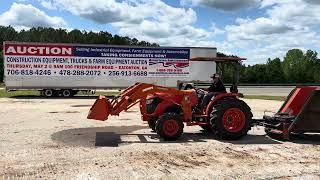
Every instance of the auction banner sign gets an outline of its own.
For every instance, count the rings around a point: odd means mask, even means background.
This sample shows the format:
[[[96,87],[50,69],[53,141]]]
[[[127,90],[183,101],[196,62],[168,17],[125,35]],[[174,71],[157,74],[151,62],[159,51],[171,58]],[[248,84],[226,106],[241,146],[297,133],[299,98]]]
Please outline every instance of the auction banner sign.
[[[64,44],[46,44],[28,43],[6,42],[4,45],[5,76],[86,76],[129,77],[189,77],[189,69],[190,49],[182,48],[164,48],[158,47],[154,48],[142,47],[114,46],[99,46]]]

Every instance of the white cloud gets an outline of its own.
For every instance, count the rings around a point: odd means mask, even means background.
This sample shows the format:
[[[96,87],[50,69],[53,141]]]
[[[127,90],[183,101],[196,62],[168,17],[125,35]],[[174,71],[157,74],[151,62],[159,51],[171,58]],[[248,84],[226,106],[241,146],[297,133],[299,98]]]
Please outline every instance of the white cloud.
[[[62,18],[58,17],[53,17],[49,16],[44,12],[40,10],[29,4],[27,5],[25,4],[13,3],[10,9],[2,14],[0,16],[0,24],[6,26],[10,25],[18,29],[22,29],[26,28],[42,26],[40,27],[52,27],[56,28],[65,27],[67,26],[67,24]]]
[[[220,35],[225,33],[225,30],[223,30],[217,27],[215,23],[211,23],[211,25],[210,29],[214,35]]]
[[[38,0],[43,6],[49,9],[59,9],[68,11],[77,16],[79,16],[96,22],[102,24],[117,22],[122,22],[124,21],[133,23],[137,23],[141,22],[146,15],[151,13],[149,9],[144,8],[145,3],[140,3],[140,1],[132,1],[134,0],[128,1],[118,2],[115,0],[94,0],[90,1],[86,0]]]
[[[140,40],[158,43],[162,45],[179,46],[186,46],[190,45],[194,46],[201,45],[212,45],[211,38],[217,34],[221,34],[223,31],[216,27],[211,30],[206,30],[202,28],[197,28],[192,25],[197,21],[197,14],[192,8],[173,7],[160,0],[128,0],[120,2],[113,0],[91,0],[90,2],[86,0],[38,0],[50,9],[56,8],[70,12],[75,15],[102,24],[106,24],[110,23],[119,30],[119,34],[121,35],[138,38]]]
[[[265,62],[268,57],[282,57],[289,49],[296,48],[306,49],[309,48],[320,48],[319,41],[320,41],[320,37],[315,28],[320,25],[320,6],[313,4],[307,3],[301,0],[264,0],[260,8],[267,8],[265,17],[259,17],[255,19],[237,19],[236,24],[226,26],[227,40],[233,44],[233,49],[241,49],[240,51],[249,56],[250,63]]]
[[[267,58],[273,58],[286,56],[285,55],[287,51],[294,48],[298,48],[304,50],[311,48],[313,44],[318,44],[316,43],[320,41],[320,37],[314,32],[308,31],[294,31],[288,32],[284,34],[278,35],[265,36],[261,36],[261,39],[257,40],[247,41],[244,43],[240,40],[238,44],[239,49],[243,50],[241,55],[247,55],[248,59],[247,63],[253,64],[266,62]]]
[[[56,10],[57,8],[54,4],[53,5],[51,1],[40,1],[40,4],[44,7],[50,10]]]
[[[145,8],[150,10],[150,14],[149,14],[138,24],[129,24],[125,22],[117,23],[113,23],[114,26],[119,28],[119,34],[133,37],[152,42],[156,42],[162,45],[171,45],[182,46],[199,44],[203,44],[203,41],[211,36],[211,32],[200,28],[196,28],[191,25],[196,21],[197,17],[195,12],[191,9],[178,8],[172,7],[168,5],[161,1],[150,1],[143,5]]]
[[[175,8],[168,5],[164,3],[160,0],[130,0],[119,2],[115,0],[93,0],[89,1],[85,0],[37,0],[45,7],[51,9],[57,8],[63,10],[69,11],[75,15],[88,19],[101,24],[114,23],[139,24],[147,18],[150,19],[154,19],[162,22],[175,21],[179,24],[188,24],[193,23],[196,19],[196,13],[191,9]]]
[[[305,2],[313,4],[320,4],[320,1],[318,0],[304,0]]]
[[[226,11],[232,11],[241,9],[246,8],[258,6],[260,0],[181,0],[181,4],[183,5],[187,5],[190,4],[194,6],[198,6],[198,5],[211,7],[214,8]]]
[[[262,17],[254,20],[248,19],[238,19],[235,21],[239,24],[237,25],[230,25],[226,27],[226,29],[229,33],[230,35],[240,37],[238,38],[245,37],[245,39],[255,39],[254,37],[261,35],[279,34],[284,33],[288,31],[293,30],[293,28],[288,26],[284,24],[278,20],[274,20],[269,18]]]

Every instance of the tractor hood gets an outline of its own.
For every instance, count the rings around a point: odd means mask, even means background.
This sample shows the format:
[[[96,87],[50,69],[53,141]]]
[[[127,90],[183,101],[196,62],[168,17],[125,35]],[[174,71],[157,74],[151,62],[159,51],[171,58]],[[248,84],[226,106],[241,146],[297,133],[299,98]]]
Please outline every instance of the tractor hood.
[[[198,104],[198,98],[196,93],[195,90],[183,90],[184,94],[178,95],[174,95],[167,93],[156,93],[152,96],[149,96],[148,99],[151,98],[156,97],[160,97],[161,99],[165,99],[170,100],[174,103],[180,105],[183,99],[184,98],[188,98],[191,104],[191,106],[194,106]]]

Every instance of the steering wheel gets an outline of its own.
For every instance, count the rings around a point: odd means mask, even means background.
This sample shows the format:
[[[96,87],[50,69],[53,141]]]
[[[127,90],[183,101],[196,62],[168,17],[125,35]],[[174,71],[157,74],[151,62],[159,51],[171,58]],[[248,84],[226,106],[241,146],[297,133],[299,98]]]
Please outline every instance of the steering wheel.
[[[200,88],[195,88],[196,92],[199,93],[205,93],[206,91]]]

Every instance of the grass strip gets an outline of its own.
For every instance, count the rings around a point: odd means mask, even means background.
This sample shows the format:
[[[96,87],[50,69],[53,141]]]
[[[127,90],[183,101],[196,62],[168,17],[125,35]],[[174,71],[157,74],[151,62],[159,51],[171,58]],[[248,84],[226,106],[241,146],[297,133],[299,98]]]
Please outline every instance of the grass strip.
[[[244,95],[244,98],[247,99],[253,99],[268,100],[283,101],[287,100],[286,99],[286,97],[284,96],[276,96],[260,95]]]

